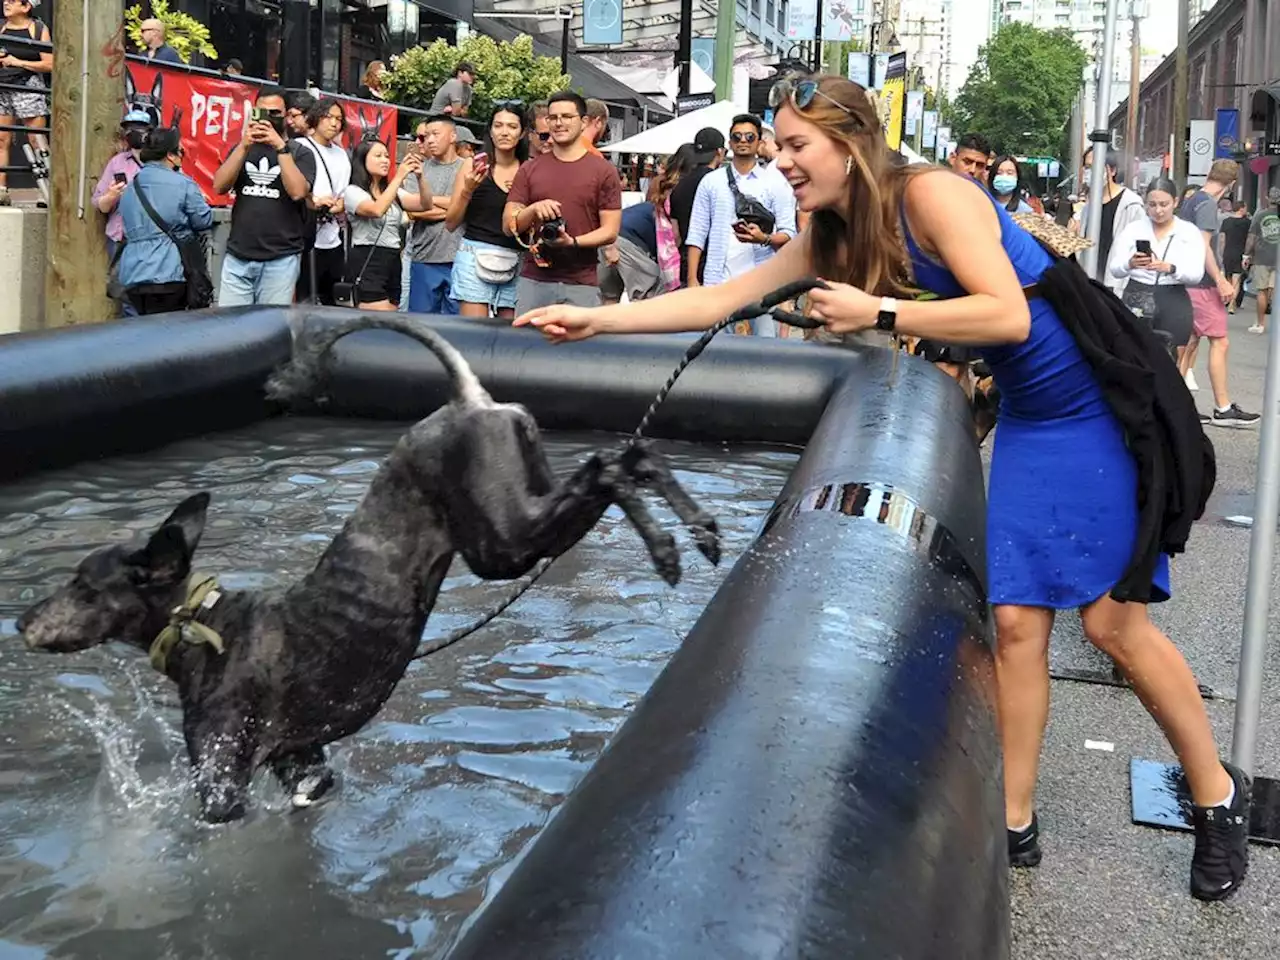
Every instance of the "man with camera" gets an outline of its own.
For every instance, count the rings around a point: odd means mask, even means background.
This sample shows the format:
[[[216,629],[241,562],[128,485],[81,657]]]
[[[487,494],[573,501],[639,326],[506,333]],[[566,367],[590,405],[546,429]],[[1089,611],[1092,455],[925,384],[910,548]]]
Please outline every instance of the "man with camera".
[[[263,88],[259,93],[242,138],[213,176],[213,190],[221,196],[236,190],[230,233],[222,268],[218,303],[219,307],[258,304],[291,305],[308,234],[305,203],[316,177],[316,154],[285,139],[285,98],[280,88]]]
[[[552,150],[521,165],[508,194],[503,216],[504,231],[530,249],[517,289],[517,314],[543,306],[567,303],[580,306],[597,306],[601,301],[597,275],[598,248],[615,242],[621,223],[621,182],[612,163],[588,151],[583,142],[586,102],[573,91],[561,91],[547,100]]]
[[[689,285],[713,285],[745,273],[769,259],[796,234],[796,202],[790,185],[776,166],[760,167],[757,163],[757,148],[764,124],[752,113],[735,116],[730,129],[731,163],[703,177],[697,187],[687,236]],[[766,315],[750,322],[752,332],[759,336],[776,337],[776,322]]]

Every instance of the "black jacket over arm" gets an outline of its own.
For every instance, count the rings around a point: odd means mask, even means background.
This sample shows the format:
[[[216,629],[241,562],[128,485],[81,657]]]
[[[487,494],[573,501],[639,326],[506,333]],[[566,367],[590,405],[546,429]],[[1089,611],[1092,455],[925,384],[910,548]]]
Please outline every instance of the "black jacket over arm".
[[[1153,576],[1160,553],[1183,553],[1193,522],[1202,515],[1216,479],[1216,461],[1212,444],[1205,434],[1192,397],[1160,338],[1102,285],[1090,279],[1075,261],[1059,259],[1038,281],[1039,293],[1052,305],[1091,366],[1106,399],[1125,432],[1126,444],[1138,464],[1138,526],[1131,564],[1109,594],[1118,601],[1150,602]]]

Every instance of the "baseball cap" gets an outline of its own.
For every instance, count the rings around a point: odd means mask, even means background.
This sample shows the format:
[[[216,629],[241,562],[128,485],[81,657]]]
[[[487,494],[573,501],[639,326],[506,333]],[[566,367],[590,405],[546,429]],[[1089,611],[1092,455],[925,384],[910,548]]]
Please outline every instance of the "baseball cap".
[[[1274,187],[1269,188],[1267,196],[1269,204],[1280,204],[1280,187],[1272,186]]]
[[[130,124],[152,125],[152,116],[146,110],[135,108],[128,111],[123,118],[121,122],[122,126]]]
[[[717,151],[723,149],[725,144],[725,139],[722,133],[714,128],[708,127],[699,130],[693,141],[696,163],[707,163],[713,159]]]
[[[456,125],[456,142],[474,145],[479,145],[480,143],[473,132],[463,125]]]

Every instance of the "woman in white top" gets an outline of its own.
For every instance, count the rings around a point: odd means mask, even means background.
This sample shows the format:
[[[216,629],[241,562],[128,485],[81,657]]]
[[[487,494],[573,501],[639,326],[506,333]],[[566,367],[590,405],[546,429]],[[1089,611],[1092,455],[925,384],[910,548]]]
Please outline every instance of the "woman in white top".
[[[348,263],[348,273],[354,273],[355,305],[362,309],[396,311],[401,295],[401,229],[402,211],[419,212],[423,209],[420,197],[410,193],[399,193],[407,175],[421,172],[421,158],[416,152],[409,155],[390,178],[391,156],[385,144],[367,140],[356,147],[352,159],[351,183],[343,195],[350,226],[352,251]]]
[[[1199,230],[1193,223],[1174,217],[1178,194],[1175,184],[1167,178],[1158,178],[1147,188],[1145,202],[1147,216],[1128,225],[1114,239],[1108,262],[1108,274],[1117,279],[1128,278],[1121,297],[1134,313],[1148,320],[1155,329],[1167,333],[1176,347],[1180,371],[1185,375],[1186,360],[1185,349],[1193,330],[1192,306],[1186,288],[1199,282],[1203,277],[1205,262],[1204,243]]]

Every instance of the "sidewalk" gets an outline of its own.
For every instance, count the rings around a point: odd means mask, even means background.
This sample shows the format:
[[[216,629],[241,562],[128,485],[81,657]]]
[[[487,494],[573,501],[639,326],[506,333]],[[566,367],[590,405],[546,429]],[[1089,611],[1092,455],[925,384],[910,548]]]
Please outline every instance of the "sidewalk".
[[[1174,759],[1157,728],[1130,690],[1055,679],[1037,803],[1045,855],[1041,868],[1011,874],[1015,959],[1020,960],[1182,960],[1270,960],[1280,954],[1280,849],[1252,845],[1250,876],[1236,897],[1224,904],[1208,905],[1191,900],[1187,891],[1192,835],[1159,831],[1130,824],[1129,758]],[[1177,642],[1201,682],[1226,699],[1210,699],[1206,705],[1224,754],[1229,757],[1250,531],[1223,523],[1225,515],[1251,514],[1259,429],[1209,428],[1218,462],[1217,486],[1204,517],[1195,527],[1187,552],[1173,563],[1173,601],[1152,608],[1155,621]],[[1230,388],[1233,400],[1249,411],[1261,410],[1267,339],[1245,332],[1256,317],[1252,297],[1231,320]],[[1270,637],[1256,772],[1280,778],[1280,590],[1274,585]],[[1086,643],[1073,614],[1059,615],[1050,652],[1053,671],[1075,670],[1108,674],[1110,664]],[[1196,371],[1200,389],[1194,396],[1201,411],[1211,411],[1206,344],[1202,344]],[[1085,739],[1114,743],[1113,753],[1085,749]]]

